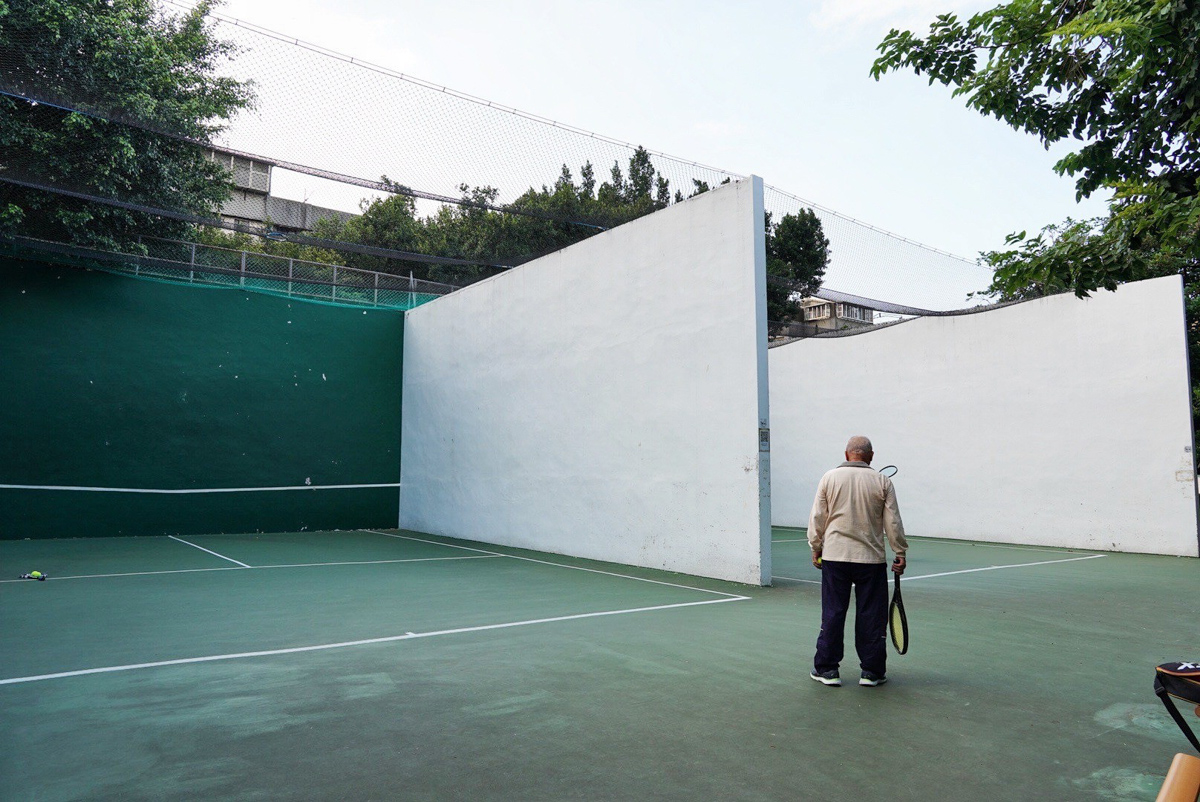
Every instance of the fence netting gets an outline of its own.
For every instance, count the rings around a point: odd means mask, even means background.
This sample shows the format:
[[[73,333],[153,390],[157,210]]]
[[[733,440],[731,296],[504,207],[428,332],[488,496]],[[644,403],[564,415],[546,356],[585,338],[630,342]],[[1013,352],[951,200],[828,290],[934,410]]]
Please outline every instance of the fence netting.
[[[454,291],[457,286],[404,276],[242,250],[236,250],[193,242],[144,237],[135,253],[13,236],[5,239],[0,252],[12,258],[42,261],[173,283],[200,286],[237,288],[301,300],[341,306],[407,310]]]
[[[128,61],[135,55],[102,49],[105,26],[129,25],[128,20],[62,24],[58,42],[47,45],[44,15],[53,12],[32,0],[14,0],[4,25],[9,47],[0,48],[0,104],[10,126],[77,127],[79,146],[6,146],[0,154],[0,191],[34,193],[25,217],[9,227],[8,247],[162,279],[239,286],[328,302],[406,308],[705,190],[743,176],[512,109],[175,0],[137,0],[81,6],[81,14],[101,18],[113,6],[145,6],[143,24],[180,30],[197,24],[218,44],[176,67],[197,74],[161,96]],[[991,280],[991,271],[972,261],[891,234],[768,184],[764,202],[774,221],[806,209],[818,216],[829,244],[829,261],[817,300],[870,310],[873,322],[972,308]],[[159,153],[194,167],[187,180],[140,166],[122,175],[95,167],[111,136],[118,136],[139,166]],[[113,236],[72,236],[53,220],[36,216],[58,203],[90,204],[108,218]],[[278,196],[338,214],[315,226],[282,230],[265,202]],[[384,235],[354,217],[389,197],[405,199],[394,211],[415,221],[403,236]],[[227,117],[197,118],[194,108],[217,107],[240,94],[251,99]],[[236,202],[269,210],[256,219],[229,215],[229,187]],[[799,335],[824,331],[819,320],[793,322]],[[205,77],[219,81],[197,95]]]

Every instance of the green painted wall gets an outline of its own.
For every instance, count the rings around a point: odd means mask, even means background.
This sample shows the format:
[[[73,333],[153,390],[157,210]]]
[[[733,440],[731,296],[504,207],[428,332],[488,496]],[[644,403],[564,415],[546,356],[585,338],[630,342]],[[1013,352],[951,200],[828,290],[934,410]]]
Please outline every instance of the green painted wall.
[[[240,291],[187,287],[53,265],[0,258],[0,484],[178,489],[398,483],[399,479],[403,313],[341,308]],[[399,490],[392,488],[166,495],[0,489],[0,538],[63,537],[341,529],[396,525]]]

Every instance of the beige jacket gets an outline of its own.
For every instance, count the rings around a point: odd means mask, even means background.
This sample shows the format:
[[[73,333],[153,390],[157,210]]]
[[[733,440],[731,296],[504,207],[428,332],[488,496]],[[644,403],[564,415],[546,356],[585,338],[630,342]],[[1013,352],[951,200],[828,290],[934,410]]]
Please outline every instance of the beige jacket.
[[[836,468],[827,472],[820,481],[809,520],[808,541],[814,551],[820,551],[823,560],[859,563],[886,563],[885,533],[895,555],[904,556],[908,547],[892,481],[862,462],[845,462]]]

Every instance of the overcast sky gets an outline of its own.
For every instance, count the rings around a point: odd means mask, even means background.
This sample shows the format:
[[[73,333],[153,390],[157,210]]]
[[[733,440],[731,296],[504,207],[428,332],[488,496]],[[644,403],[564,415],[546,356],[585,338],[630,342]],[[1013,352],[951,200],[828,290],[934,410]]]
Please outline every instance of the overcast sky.
[[[1076,204],[1072,180],[1056,176],[1050,167],[1066,150],[1045,150],[1036,139],[968,109],[945,88],[908,73],[892,73],[876,83],[869,74],[876,47],[892,26],[923,30],[936,14],[951,11],[970,14],[993,4],[955,0],[809,0],[802,2],[550,2],[527,0],[501,3],[458,0],[227,0],[218,12],[475,96],[610,137],[739,173],[761,175],[771,185],[878,227],[965,257],[1002,246],[1005,235],[1074,217],[1097,216],[1105,210],[1098,199]]]

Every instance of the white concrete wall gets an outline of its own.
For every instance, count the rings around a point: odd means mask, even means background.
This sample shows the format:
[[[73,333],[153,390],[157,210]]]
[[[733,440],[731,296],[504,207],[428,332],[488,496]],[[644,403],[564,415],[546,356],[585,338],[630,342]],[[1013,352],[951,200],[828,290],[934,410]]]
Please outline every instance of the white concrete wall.
[[[870,436],[876,447],[875,467],[897,464],[896,488],[906,528],[911,535],[1191,556],[1199,554],[1181,279],[1170,277],[1130,284],[1086,299],[1058,296],[968,316],[921,319],[858,336],[800,341],[772,349],[769,353],[773,428],[773,505],[775,525],[806,526],[820,474],[840,462],[846,439],[855,433]]]
[[[759,428],[767,423],[763,207],[761,180],[753,178],[701,195],[410,311],[405,327],[400,526],[412,530],[757,584],[769,582],[770,499],[767,454],[759,449]]]

